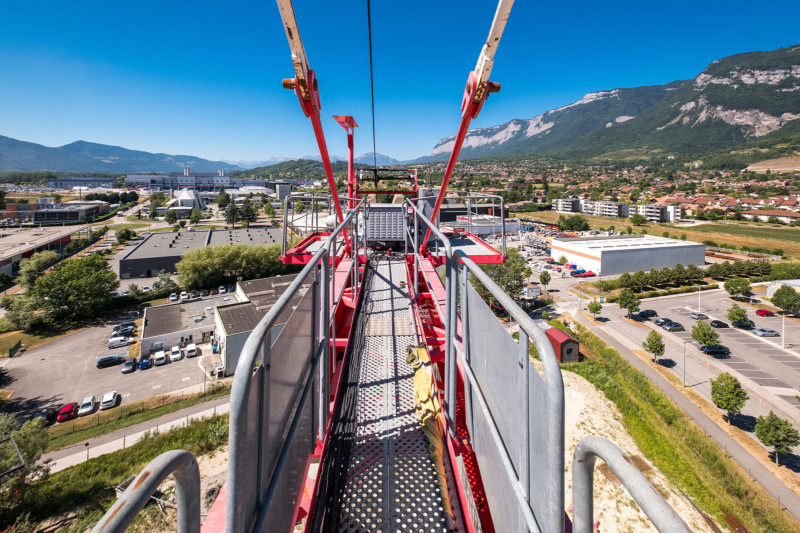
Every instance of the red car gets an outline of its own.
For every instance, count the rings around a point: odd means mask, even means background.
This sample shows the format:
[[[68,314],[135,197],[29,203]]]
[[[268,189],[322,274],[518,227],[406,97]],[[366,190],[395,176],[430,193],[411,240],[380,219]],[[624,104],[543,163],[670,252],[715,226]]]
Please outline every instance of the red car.
[[[78,403],[74,402],[64,405],[61,409],[57,417],[57,422],[67,421],[74,418],[77,412],[78,408]]]
[[[772,317],[776,316],[776,313],[765,309],[760,309],[756,311],[757,316],[768,317]]]

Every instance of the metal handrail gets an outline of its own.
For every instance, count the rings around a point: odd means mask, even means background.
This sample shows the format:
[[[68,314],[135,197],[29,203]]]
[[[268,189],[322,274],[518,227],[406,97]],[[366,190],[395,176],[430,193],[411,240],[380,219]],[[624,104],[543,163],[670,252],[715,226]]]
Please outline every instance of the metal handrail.
[[[125,491],[108,510],[92,530],[92,533],[121,533],[125,531],[148,502],[163,481],[170,475],[174,476],[176,488],[177,518],[177,533],[197,533],[200,529],[200,474],[196,458],[190,452],[183,450],[173,450],[164,453],[152,460],[136,477]]]
[[[468,226],[472,229],[471,212],[471,199],[492,200],[492,209],[493,217],[495,212],[494,203],[495,200],[499,200],[500,204],[501,250],[502,256],[506,255],[505,215],[504,200],[502,196],[476,192],[468,191],[448,191],[448,195],[446,199],[466,200],[468,213]],[[421,196],[414,199],[417,203],[421,200],[435,200],[438,196]]]
[[[474,275],[498,301],[520,326],[520,353],[524,345],[525,360],[527,361],[527,337],[533,337],[542,362],[542,372],[546,387],[546,439],[548,451],[554,454],[548,461],[546,476],[547,496],[546,515],[544,519],[544,530],[549,531],[562,531],[564,526],[564,492],[563,487],[564,451],[564,390],[562,374],[552,346],[544,331],[520,308],[512,298],[508,295],[469,257],[459,252],[458,257],[463,264],[465,283],[470,275]],[[469,338],[463,340],[468,345]],[[496,442],[499,448],[504,445]],[[472,384],[478,389],[476,382]],[[522,474],[527,477],[527,471]],[[515,484],[515,491],[519,488]]]
[[[283,223],[284,229],[282,239],[281,255],[285,255],[287,248],[287,233],[289,229],[290,223],[288,219],[290,200],[293,201],[291,205],[293,206],[295,200],[327,201],[329,207],[333,205],[334,198],[330,195],[316,195],[312,193],[304,192],[300,192],[287,195],[284,200],[283,217]],[[319,223],[318,212],[317,215],[316,224],[312,227],[317,228],[319,227]],[[306,230],[310,227],[306,225],[302,228]],[[294,208],[292,208],[293,217],[294,215]]]
[[[353,209],[327,238],[328,245],[321,247],[250,334],[242,350],[234,377],[230,405],[230,420],[228,485],[230,495],[227,501],[227,531],[244,531],[251,520],[237,514],[236,503],[243,488],[239,479],[244,477],[244,471],[253,468],[252,459],[236,451],[246,448],[248,403],[251,387],[252,372],[263,351],[263,345],[271,329],[305,281],[317,268],[321,267],[320,298],[319,309],[325,318],[315,323],[319,331],[314,331],[313,336],[319,334],[319,342],[314,349],[314,355],[304,388],[303,403],[305,396],[305,390],[313,379],[317,363],[316,358],[321,356],[320,379],[321,397],[325,397],[328,385],[328,365],[330,342],[330,330],[327,326],[330,322],[329,298],[330,286],[329,278],[330,252],[329,245],[335,241],[337,236],[353,219],[360,210]],[[320,440],[324,440],[324,432],[327,419],[327,402],[320,402],[318,414],[319,425],[317,435]],[[270,477],[269,488],[281,473],[283,464],[280,457]],[[281,447],[281,457],[291,443],[294,432],[290,431],[284,438]],[[262,521],[267,509],[262,500],[258,505],[258,519]],[[290,426],[295,427],[303,409],[296,408]]]
[[[579,442],[575,448],[573,458],[573,524],[575,533],[593,533],[593,488],[594,466],[597,458],[602,459],[623,484],[633,498],[660,532],[671,533],[683,533],[691,531],[642,473],[616,445],[605,439],[597,437],[586,437]]]

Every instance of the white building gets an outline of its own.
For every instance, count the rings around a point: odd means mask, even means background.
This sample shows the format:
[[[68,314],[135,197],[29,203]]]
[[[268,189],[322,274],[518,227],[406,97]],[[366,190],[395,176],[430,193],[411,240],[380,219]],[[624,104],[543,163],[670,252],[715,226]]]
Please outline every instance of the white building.
[[[666,222],[680,222],[681,218],[681,210],[680,206],[674,205],[648,204],[639,204],[630,206],[630,215],[637,214],[645,216],[649,222],[657,223]]]
[[[581,212],[587,215],[614,218],[628,218],[629,214],[629,204],[622,202],[603,201],[581,200]]]
[[[554,199],[552,202],[552,207],[553,211],[561,213],[573,213],[580,212],[581,208],[580,201],[576,198],[562,198],[560,199]]]
[[[684,241],[649,235],[627,235],[578,238],[553,239],[551,245],[551,257],[556,260],[565,256],[568,263],[576,264],[580,268],[592,271],[599,275],[612,275],[641,270],[648,271],[653,268],[673,267],[680,263],[685,266],[691,264],[702,266],[705,262],[705,244],[688,241]]]

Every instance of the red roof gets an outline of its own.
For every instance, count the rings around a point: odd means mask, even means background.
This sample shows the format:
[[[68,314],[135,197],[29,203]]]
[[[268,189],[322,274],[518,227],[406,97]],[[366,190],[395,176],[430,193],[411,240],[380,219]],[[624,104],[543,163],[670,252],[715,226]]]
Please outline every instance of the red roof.
[[[552,339],[560,343],[571,340],[575,342],[579,342],[568,334],[562,330],[555,327],[551,327],[545,331],[546,335]]]

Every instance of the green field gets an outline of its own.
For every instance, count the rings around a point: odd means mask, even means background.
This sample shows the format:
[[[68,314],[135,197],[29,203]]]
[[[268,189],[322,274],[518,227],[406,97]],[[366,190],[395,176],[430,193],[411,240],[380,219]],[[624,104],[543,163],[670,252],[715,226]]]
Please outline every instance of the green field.
[[[756,239],[764,239],[779,240],[793,242],[800,242],[800,228],[792,228],[781,226],[761,226],[745,225],[723,224],[705,224],[692,227],[674,227],[675,231],[686,230],[696,232],[749,237]],[[753,242],[753,246],[760,246],[759,242]]]
[[[146,223],[123,223],[121,224],[116,224],[108,226],[110,230],[117,230],[125,228],[136,230],[150,226]]]

